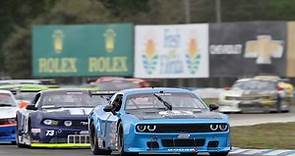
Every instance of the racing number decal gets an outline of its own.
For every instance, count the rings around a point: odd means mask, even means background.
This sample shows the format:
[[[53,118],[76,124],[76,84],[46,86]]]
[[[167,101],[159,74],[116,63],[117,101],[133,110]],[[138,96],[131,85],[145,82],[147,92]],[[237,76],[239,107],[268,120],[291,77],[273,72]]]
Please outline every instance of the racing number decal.
[[[47,130],[46,132],[46,136],[54,136],[54,130]]]

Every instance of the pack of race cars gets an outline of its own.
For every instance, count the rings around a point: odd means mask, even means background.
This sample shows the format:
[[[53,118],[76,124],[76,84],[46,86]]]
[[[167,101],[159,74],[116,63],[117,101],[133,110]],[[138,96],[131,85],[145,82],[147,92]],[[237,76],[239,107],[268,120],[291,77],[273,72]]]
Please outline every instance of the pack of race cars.
[[[19,148],[29,147],[34,148],[38,147],[59,148],[90,148],[94,155],[99,155],[110,154],[114,155],[147,154],[189,154],[208,153],[211,155],[227,155],[231,149],[229,120],[227,116],[214,111],[219,108],[216,104],[207,106],[200,97],[185,89],[171,88],[148,88],[126,89],[119,91],[97,91],[86,89],[68,89],[70,88],[59,89],[31,88],[31,101],[27,100],[27,105],[21,107],[17,104],[25,101],[22,99],[15,99],[21,91],[15,91],[12,89],[0,91],[0,142],[9,142],[16,143]]]

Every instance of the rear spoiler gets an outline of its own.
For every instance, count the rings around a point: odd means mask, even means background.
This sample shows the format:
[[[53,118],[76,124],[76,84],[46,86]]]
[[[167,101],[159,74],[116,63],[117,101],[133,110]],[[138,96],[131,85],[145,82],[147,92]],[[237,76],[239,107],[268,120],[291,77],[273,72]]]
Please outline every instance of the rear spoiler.
[[[89,91],[89,95],[91,96],[96,95],[113,95],[118,91],[104,91],[99,90],[95,91]]]
[[[110,101],[111,97],[112,96],[117,92],[115,91],[89,91],[89,95],[92,97],[93,96],[100,96],[109,95],[109,97],[105,97],[106,100],[109,101]]]

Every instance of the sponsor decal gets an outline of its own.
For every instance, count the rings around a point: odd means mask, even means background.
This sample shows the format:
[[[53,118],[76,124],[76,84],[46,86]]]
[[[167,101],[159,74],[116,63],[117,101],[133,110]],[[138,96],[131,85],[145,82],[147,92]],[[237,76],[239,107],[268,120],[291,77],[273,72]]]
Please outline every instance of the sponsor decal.
[[[172,115],[170,116],[177,115],[191,115],[195,114],[191,111],[178,111],[175,110],[171,111],[162,111],[158,113],[163,116],[167,116]]]
[[[37,128],[32,128],[31,131],[33,133],[41,133],[41,129]]]
[[[169,152],[197,152],[198,151],[197,148],[189,148],[191,149],[183,148],[174,148],[172,149],[168,149]]]
[[[45,135],[48,136],[54,136],[55,132],[54,130],[46,130],[46,131]]]
[[[283,41],[277,40],[272,40],[272,37],[269,35],[259,35],[258,37],[257,35],[257,40],[249,41],[246,42],[246,45],[244,57],[247,58],[257,58],[256,61],[257,64],[271,64],[271,58],[282,58],[283,52]]]
[[[182,139],[188,139],[190,136],[190,134],[186,133],[180,133],[177,138]]]

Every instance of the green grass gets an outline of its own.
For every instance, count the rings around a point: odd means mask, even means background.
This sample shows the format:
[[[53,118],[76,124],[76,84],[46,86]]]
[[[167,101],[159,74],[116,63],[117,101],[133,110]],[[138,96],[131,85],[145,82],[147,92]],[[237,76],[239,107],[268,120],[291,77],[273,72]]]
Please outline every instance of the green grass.
[[[234,147],[247,148],[255,148],[262,149],[260,148],[282,149],[294,149],[295,147],[295,123],[291,122],[293,123],[284,123],[266,124],[251,126],[232,127],[231,130],[232,143]]]

